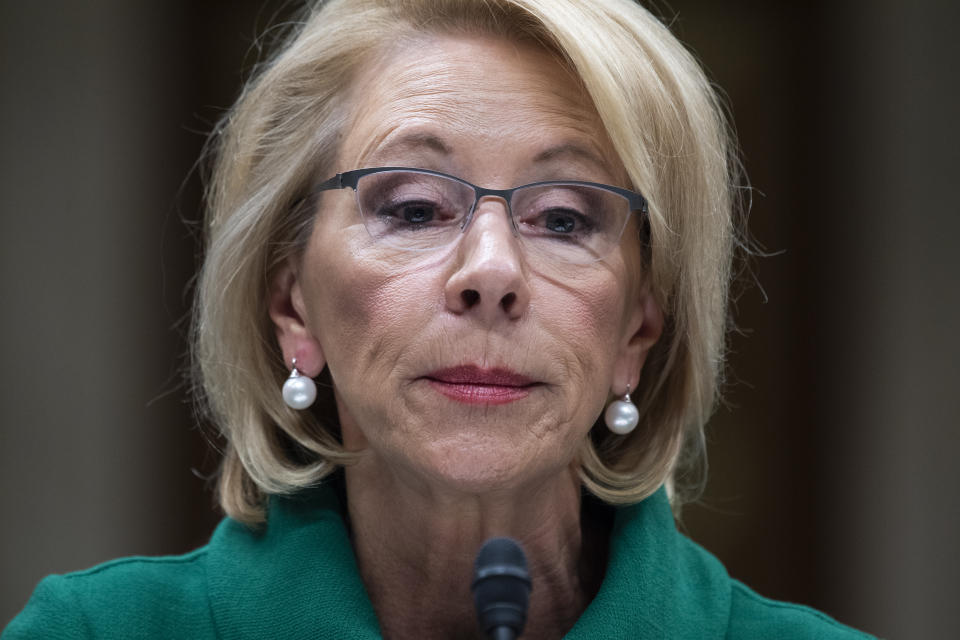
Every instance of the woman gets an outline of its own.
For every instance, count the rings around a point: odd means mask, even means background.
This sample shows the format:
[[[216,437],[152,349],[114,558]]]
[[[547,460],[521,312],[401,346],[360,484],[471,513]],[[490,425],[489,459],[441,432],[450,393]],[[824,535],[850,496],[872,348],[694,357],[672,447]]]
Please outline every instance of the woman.
[[[702,427],[713,406],[723,349],[726,290],[733,242],[730,143],[711,87],[689,54],[652,15],[628,0],[335,0],[321,5],[247,89],[215,138],[216,162],[210,193],[208,250],[198,292],[195,351],[199,384],[226,443],[218,493],[227,518],[206,547],[182,557],[120,560],[82,573],[46,579],[3,637],[205,637],[440,638],[482,637],[469,593],[475,553],[490,536],[510,536],[524,545],[533,586],[523,638],[661,637],[678,638],[861,637],[858,633],[804,607],[768,602],[728,577],[719,562],[676,532],[671,514],[694,489],[678,481],[695,477],[703,446]]]

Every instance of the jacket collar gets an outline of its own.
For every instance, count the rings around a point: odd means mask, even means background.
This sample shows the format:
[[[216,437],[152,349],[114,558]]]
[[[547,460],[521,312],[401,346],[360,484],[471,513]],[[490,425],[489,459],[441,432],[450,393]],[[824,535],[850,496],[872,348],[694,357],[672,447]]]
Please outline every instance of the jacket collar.
[[[702,639],[725,638],[728,627],[731,603],[730,581],[726,570],[717,559],[677,531],[665,489],[661,490],[638,504],[617,509],[611,539],[607,570],[600,590],[566,638],[570,640],[585,640],[595,638],[695,638]]]
[[[208,554],[208,580],[211,611],[220,636],[233,639],[294,638],[334,638],[348,640],[376,639],[381,637],[373,609],[361,580],[336,494],[330,487],[323,487],[296,497],[274,498],[269,502],[267,526],[255,530],[228,518],[219,525],[210,542]]]
[[[220,635],[228,638],[303,637],[357,640],[380,638],[379,625],[360,577],[336,493],[328,485],[299,496],[271,500],[267,525],[258,531],[226,518],[215,531],[208,548],[208,580],[211,611]],[[677,532],[664,489],[639,504],[618,509],[614,520],[607,571],[599,592],[567,636],[568,640],[651,637],[690,638],[724,638],[728,624],[731,600],[729,576],[718,560]]]

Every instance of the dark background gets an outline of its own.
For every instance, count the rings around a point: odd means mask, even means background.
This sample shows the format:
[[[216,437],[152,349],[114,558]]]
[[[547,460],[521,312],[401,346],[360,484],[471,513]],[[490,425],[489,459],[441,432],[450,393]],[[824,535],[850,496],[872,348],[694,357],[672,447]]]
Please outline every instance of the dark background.
[[[954,459],[960,449],[958,254],[958,48],[952,32],[960,17],[957,2],[675,0],[655,8],[699,57],[730,100],[754,193],[750,231],[773,256],[754,259],[734,305],[740,332],[733,335],[728,399],[709,426],[712,480],[701,504],[686,509],[683,527],[725,562],[731,574],[770,597],[803,602],[883,637],[959,638],[960,514]],[[178,553],[203,543],[218,518],[205,479],[217,460],[196,425],[181,378],[190,278],[197,266],[200,181],[191,170],[210,127],[233,101],[275,25],[289,15],[293,3],[166,0],[57,2],[0,4],[0,449],[0,627],[19,610],[42,575],[78,569],[119,555]]]

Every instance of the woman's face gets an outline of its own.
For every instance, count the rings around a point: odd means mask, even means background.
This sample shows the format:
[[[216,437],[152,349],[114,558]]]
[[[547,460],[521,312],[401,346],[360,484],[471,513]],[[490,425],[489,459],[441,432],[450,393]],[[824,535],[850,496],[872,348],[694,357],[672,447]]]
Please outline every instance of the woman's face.
[[[469,227],[451,245],[427,252],[400,252],[375,242],[363,225],[352,189],[325,192],[319,203],[314,227],[302,257],[277,279],[271,311],[286,358],[296,356],[314,376],[326,361],[334,384],[345,446],[369,451],[384,468],[405,477],[470,492],[517,487],[569,469],[579,446],[611,394],[636,383],[646,351],[659,334],[659,310],[637,283],[637,250],[628,227],[623,243],[603,260],[585,265],[549,264],[530,259],[512,229],[503,200],[482,199]],[[434,37],[400,49],[356,80],[353,119],[342,141],[336,171],[385,166],[417,167],[448,173],[483,187],[503,189],[540,180],[573,179],[625,186],[625,176],[592,107],[568,71],[540,50],[493,38]]]

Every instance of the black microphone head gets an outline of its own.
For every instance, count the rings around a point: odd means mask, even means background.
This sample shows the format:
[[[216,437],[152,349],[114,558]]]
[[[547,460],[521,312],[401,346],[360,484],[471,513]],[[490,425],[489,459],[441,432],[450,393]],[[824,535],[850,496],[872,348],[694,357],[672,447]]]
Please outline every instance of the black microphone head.
[[[509,627],[517,637],[522,631],[525,623],[531,585],[525,554],[520,544],[510,538],[497,537],[487,540],[478,552],[475,563],[475,573],[472,589],[479,622],[485,634],[498,627]]]

